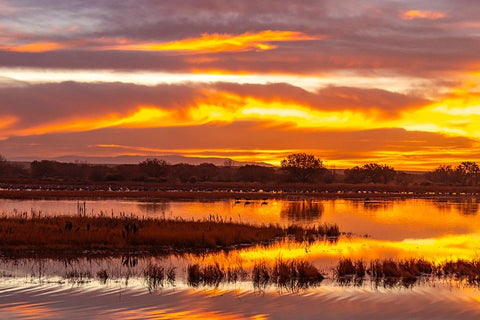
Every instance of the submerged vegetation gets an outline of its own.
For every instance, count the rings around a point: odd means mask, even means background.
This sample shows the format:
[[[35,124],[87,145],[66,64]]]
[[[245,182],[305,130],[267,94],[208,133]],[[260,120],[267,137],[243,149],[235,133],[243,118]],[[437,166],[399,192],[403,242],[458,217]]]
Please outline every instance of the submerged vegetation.
[[[408,259],[396,261],[391,259],[377,260],[366,262],[361,260],[341,259],[330,272],[323,272],[310,262],[299,259],[284,259],[280,257],[271,262],[261,260],[255,263],[250,273],[241,266],[234,267],[222,266],[218,263],[203,265],[197,263],[187,266],[187,281],[190,286],[217,286],[221,283],[233,283],[239,281],[251,281],[254,288],[262,290],[271,285],[292,291],[318,286],[331,275],[330,279],[335,281],[343,286],[348,285],[360,286],[365,281],[370,281],[376,287],[381,286],[386,288],[397,287],[411,287],[421,280],[452,279],[469,285],[480,286],[480,261],[476,260],[470,261],[465,260],[447,261],[440,263],[434,263],[421,259]]]
[[[318,285],[325,278],[312,263],[302,260],[277,258],[271,266],[264,261],[256,262],[250,274],[240,266],[238,267],[224,267],[216,263],[203,266],[199,264],[188,265],[187,276],[188,284],[195,287],[200,285],[209,286],[217,286],[222,282],[233,283],[239,281],[251,280],[255,288],[262,289],[271,284],[291,290],[305,288]]]
[[[377,288],[411,287],[417,284],[431,281],[432,285],[435,280],[454,280],[461,284],[476,287],[480,286],[480,260],[471,261],[463,260],[447,261],[439,263],[435,263],[420,259],[394,260],[390,259],[369,261],[342,259],[330,270],[321,270],[312,263],[302,259],[286,259],[279,257],[273,260],[257,260],[251,269],[246,269],[240,264],[233,265],[223,264],[216,261],[203,264],[195,263],[188,265],[184,276],[177,274],[178,270],[173,266],[149,262],[137,275],[143,277],[149,290],[156,290],[169,285],[174,287],[175,283],[183,278],[190,287],[217,287],[222,284],[233,284],[239,282],[250,282],[255,290],[264,290],[272,286],[279,289],[295,292],[299,290],[320,286],[325,280],[344,286],[361,286],[366,282]],[[89,282],[93,277],[94,272],[71,270],[63,275],[69,282],[79,284]],[[101,268],[96,274],[96,278],[103,284],[112,277],[106,270]],[[127,277],[136,275],[130,267]]]
[[[106,254],[132,252],[158,253],[174,251],[197,251],[217,249],[227,249],[231,247],[271,242],[281,238],[290,237],[298,241],[313,240],[326,237],[333,240],[339,236],[340,232],[337,225],[323,225],[308,227],[294,226],[282,227],[278,225],[255,225],[226,221],[221,217],[211,215],[209,219],[199,220],[138,218],[122,216],[118,217],[96,216],[43,216],[38,213],[25,213],[15,216],[0,216],[0,233],[1,253],[5,255],[34,254],[61,254],[78,255],[103,250]]]
[[[144,277],[147,284],[149,290],[153,290],[159,287],[163,287],[166,283],[174,285],[176,275],[175,274],[175,268],[172,266],[166,267],[159,265],[150,263],[144,271]]]
[[[218,286],[222,282],[235,283],[233,282],[242,281],[248,279],[248,273],[241,267],[222,267],[217,263],[202,266],[198,264],[189,265],[187,269],[187,280],[189,285],[196,287],[201,284],[205,286]]]
[[[476,260],[469,261],[460,259],[455,261],[446,261],[442,263],[434,263],[421,259],[408,259],[397,261],[389,259],[383,260],[376,260],[366,263],[360,260],[354,261],[348,258],[340,260],[334,271],[334,275],[341,284],[360,283],[368,276],[371,281],[384,286],[393,286],[397,285],[410,286],[414,284],[420,279],[426,279],[436,277],[450,278],[461,281],[465,281],[469,284],[480,286],[480,261]]]
[[[218,263],[203,265],[197,263],[187,266],[187,278],[189,286],[217,286],[223,282],[230,283],[240,281],[251,281],[255,289],[264,289],[270,285],[293,291],[318,286],[331,275],[331,279],[342,285],[362,285],[364,281],[371,281],[376,287],[381,286],[388,288],[399,286],[404,287],[411,287],[421,280],[452,279],[469,285],[480,286],[480,261],[476,260],[470,261],[465,260],[447,261],[440,263],[435,263],[420,259],[408,259],[396,261],[391,259],[377,260],[366,262],[361,260],[341,259],[331,271],[323,272],[310,262],[299,259],[284,259],[280,257],[271,262],[262,260],[255,263],[250,274],[241,266],[236,267],[222,266]]]

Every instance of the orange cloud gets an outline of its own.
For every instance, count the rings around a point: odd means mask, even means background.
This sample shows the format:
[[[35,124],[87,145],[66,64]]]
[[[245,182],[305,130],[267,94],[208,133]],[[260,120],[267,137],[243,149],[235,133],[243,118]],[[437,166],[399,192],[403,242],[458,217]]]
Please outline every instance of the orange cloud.
[[[108,155],[123,155],[152,154],[156,155],[161,154],[176,154],[186,156],[199,158],[222,157],[227,157],[237,161],[255,161],[269,163],[273,165],[279,165],[280,162],[287,154],[305,151],[298,149],[259,149],[253,148],[249,149],[235,148],[237,149],[227,148],[214,148],[204,149],[185,148],[181,149],[169,148],[157,148],[121,145],[115,144],[99,144],[94,146],[104,150],[109,149]]]
[[[20,135],[42,134],[56,132],[79,132],[111,127],[138,128],[144,128],[161,126],[164,127],[179,125],[183,125],[174,112],[162,110],[160,107],[144,106],[139,106],[135,109],[127,114],[101,114],[87,118],[75,118],[69,117],[60,119],[55,121],[32,127],[17,130],[13,130],[13,134]]]
[[[346,88],[336,90],[329,88],[327,93],[320,91],[316,95],[288,86],[240,86],[218,85],[204,88],[176,87],[169,88],[170,97],[156,95],[152,93],[161,89],[151,89],[123,86],[118,87],[133,92],[129,97],[125,92],[123,101],[117,94],[116,101],[112,103],[111,90],[101,93],[90,85],[86,88],[74,87],[85,92],[95,92],[97,98],[93,100],[79,96],[78,101],[83,103],[85,112],[89,117],[75,117],[76,111],[62,101],[52,103],[65,108],[54,118],[43,118],[43,123],[37,118],[25,116],[22,122],[5,134],[16,135],[27,135],[36,133],[84,131],[110,127],[140,128],[197,125],[212,123],[233,123],[239,121],[266,121],[272,125],[287,124],[293,128],[353,131],[352,130],[396,127],[433,132],[469,134],[475,135],[472,128],[477,122],[463,124],[459,129],[451,120],[451,112],[467,112],[469,117],[475,116],[473,108],[459,110],[449,108],[448,113],[424,100],[418,107],[417,101],[406,96],[385,94],[389,92],[353,90]],[[18,98],[18,93],[12,94],[5,99],[6,106],[21,105],[24,110],[30,110],[30,99],[35,99],[35,95]],[[385,112],[391,112],[388,108],[395,104],[395,99],[400,101],[395,112],[385,117]],[[48,90],[56,88],[69,87],[67,86],[48,86]],[[364,105],[358,104],[357,99],[366,100]],[[10,115],[19,113],[10,107]],[[171,103],[181,98],[181,103]],[[432,123],[434,113],[436,122]],[[45,104],[47,109],[51,104]]]
[[[260,51],[275,49],[277,46],[270,44],[270,42],[296,41],[315,40],[322,38],[318,36],[310,36],[301,32],[289,31],[277,31],[268,30],[257,33],[247,32],[239,35],[223,34],[204,34],[199,38],[191,38],[165,43],[152,43],[120,44],[116,46],[108,47],[106,49],[123,50],[156,51],[179,51],[202,52],[215,52],[238,51],[249,51],[253,50]]]
[[[468,154],[470,159],[477,159],[479,155],[472,153],[478,148],[480,115],[480,95],[469,87],[460,87],[435,101],[423,101],[419,106],[402,96],[392,95],[382,91],[360,90],[330,87],[327,92],[312,93],[284,85],[249,85],[213,84],[201,86],[168,86],[146,87],[120,84],[100,85],[67,84],[39,85],[0,90],[3,100],[3,115],[0,119],[0,139],[6,140],[10,137],[49,134],[65,134],[69,132],[87,132],[107,128],[120,132],[146,132],[145,128],[157,129],[165,134],[150,134],[130,140],[130,136],[116,137],[109,141],[100,133],[98,141],[88,143],[106,152],[159,154],[167,151],[198,156],[224,155],[240,161],[254,159],[277,164],[288,151],[302,151],[319,154],[330,163],[343,167],[357,165],[358,161],[388,163],[399,168],[433,167],[439,163],[461,160]],[[395,103],[394,99],[400,101],[392,115],[384,116],[384,109]],[[158,142],[159,136],[164,136],[173,141],[171,145]],[[384,128],[401,128],[411,133],[385,131]],[[153,137],[158,140],[149,145],[144,142]],[[256,124],[246,129],[242,123]],[[215,129],[202,131],[202,125]],[[369,130],[364,136],[358,132]],[[363,101],[359,106],[355,100]],[[81,105],[83,114],[78,112]]]
[[[401,124],[403,128],[410,130],[416,130],[445,133],[451,135],[465,136],[473,138],[480,139],[480,134],[478,130],[478,124],[480,121],[480,94],[468,88],[459,87],[451,90],[451,93],[424,107],[409,113],[411,119],[409,120],[406,114],[404,119]]]
[[[72,43],[66,43],[44,42],[37,42],[35,43],[26,44],[22,45],[0,46],[0,50],[10,51],[17,52],[44,52],[58,50],[74,46]]]
[[[0,133],[0,140],[3,139],[8,138],[8,136],[5,132],[8,130],[5,130],[9,128],[13,125],[19,120],[17,117],[5,115],[1,115],[0,118],[0,129],[4,132],[5,136],[2,135],[2,133]]]
[[[431,11],[410,10],[403,13],[401,17],[402,17],[403,20],[424,19],[433,20],[441,19],[446,17],[446,14],[441,12]]]

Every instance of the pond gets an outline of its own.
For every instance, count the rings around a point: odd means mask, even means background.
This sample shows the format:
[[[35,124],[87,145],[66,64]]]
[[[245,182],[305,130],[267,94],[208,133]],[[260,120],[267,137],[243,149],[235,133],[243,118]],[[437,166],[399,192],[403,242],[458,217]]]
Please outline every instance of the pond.
[[[74,215],[79,213],[79,209],[85,211],[87,215],[105,215],[109,216],[132,215],[140,217],[199,219],[208,218],[213,215],[226,221],[243,222],[257,224],[279,224],[283,225],[302,224],[337,223],[342,231],[362,236],[366,235],[375,239],[398,240],[409,238],[428,238],[451,234],[463,234],[474,233],[480,229],[480,222],[477,216],[480,210],[480,200],[476,198],[460,198],[447,200],[423,199],[381,200],[347,200],[343,199],[331,200],[258,200],[190,201],[154,202],[123,200],[90,200],[86,201],[68,200],[12,200],[0,199],[0,214],[17,215],[34,212],[44,215]]]
[[[133,215],[144,217],[202,219],[214,216],[223,221],[238,221],[256,224],[305,225],[336,223],[345,234],[336,241],[321,240],[305,243],[286,240],[266,246],[254,246],[231,251],[197,255],[189,254],[158,256],[134,256],[64,259],[47,258],[3,259],[0,263],[0,318],[17,319],[47,318],[158,319],[184,318],[255,319],[309,319],[321,316],[328,319],[374,318],[405,319],[449,319],[455,317],[477,319],[480,315],[480,285],[461,278],[427,277],[406,285],[400,282],[390,283],[367,280],[359,283],[342,282],[335,279],[334,270],[339,260],[345,258],[367,261],[387,259],[421,259],[440,264],[446,261],[462,259],[469,261],[479,259],[480,245],[479,199],[474,198],[437,199],[356,200],[248,200],[149,202],[118,200],[57,200],[0,200],[0,214],[9,215],[35,214],[48,215],[74,215],[85,211],[87,215]],[[256,285],[250,275],[254,266],[260,262],[272,265],[280,259],[287,261],[294,259],[310,262],[320,270],[326,279],[320,283],[309,286],[288,286],[269,283],[263,286]],[[194,264],[236,268],[247,274],[233,281],[219,281],[215,283],[191,283],[188,276],[189,266]],[[174,279],[152,282],[145,272],[151,265],[175,271]]]

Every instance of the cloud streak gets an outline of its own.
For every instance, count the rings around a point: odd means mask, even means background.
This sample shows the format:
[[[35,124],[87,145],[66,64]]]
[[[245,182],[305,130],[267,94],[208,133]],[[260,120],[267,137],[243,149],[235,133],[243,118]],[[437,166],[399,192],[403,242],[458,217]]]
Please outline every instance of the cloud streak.
[[[286,31],[278,31],[266,30],[258,33],[247,32],[240,35],[222,34],[203,34],[198,38],[194,38],[184,39],[176,41],[164,43],[127,43],[111,46],[108,46],[101,49],[112,50],[152,51],[170,51],[204,53],[242,51],[261,51],[274,49],[278,46],[269,43],[274,42],[297,41],[317,40],[322,37],[316,36],[310,36],[300,32]]]
[[[0,50],[6,51],[17,52],[44,52],[60,50],[75,46],[71,43],[66,43],[44,42],[35,42],[21,45],[12,45],[0,46]]]
[[[325,160],[327,165],[346,167],[369,162],[388,163],[402,169],[409,168],[423,169],[436,165],[461,161],[466,150],[471,150],[478,146],[478,142],[471,139],[418,131],[412,132],[401,129],[387,129],[365,130],[345,132],[329,131],[292,130],[284,126],[275,126],[264,130],[266,124],[255,122],[238,122],[230,124],[209,124],[197,126],[137,129],[119,128],[109,128],[98,130],[64,134],[57,133],[19,137],[12,137],[6,140],[0,141],[0,147],[8,157],[16,156],[21,157],[41,156],[84,155],[111,156],[129,154],[133,155],[144,154],[150,155],[173,154],[181,154],[193,156],[214,156],[231,157],[237,160],[249,160],[265,161],[277,164],[288,153],[302,151],[311,152]],[[471,153],[472,157],[478,157],[478,153]]]
[[[404,12],[401,17],[405,20],[424,19],[431,20],[435,20],[442,19],[446,17],[446,14],[441,12],[431,11],[410,10],[405,12]]]
[[[107,1],[99,1],[92,10],[92,4],[85,1],[73,1],[67,6],[54,0],[40,5],[36,1],[7,2],[15,14],[5,15],[1,30],[9,37],[1,44],[5,51],[19,48],[21,52],[0,52],[0,63],[4,66],[66,68],[115,69],[180,71],[221,70],[228,72],[312,73],[334,70],[389,70],[401,74],[444,77],[446,72],[457,72],[468,69],[474,70],[479,61],[478,23],[475,28],[479,10],[467,0],[455,1],[440,1],[427,5],[412,1],[389,2],[373,0],[362,3],[355,1],[286,1],[281,4],[268,0],[260,3],[249,3],[225,6],[215,1],[192,2],[164,1],[160,4],[149,1],[139,1],[134,5],[113,6]],[[171,55],[171,51],[188,52],[189,56]],[[314,41],[320,34],[323,41]],[[24,52],[31,47],[35,52]],[[413,20],[402,20],[403,16]],[[123,52],[130,49],[137,52]]]
[[[61,131],[77,131],[119,126],[131,127],[179,126],[215,122],[224,122],[229,123],[239,120],[252,120],[268,118],[270,122],[291,123],[298,127],[357,128],[360,120],[372,122],[375,118],[378,122],[377,126],[382,126],[383,121],[392,121],[399,117],[401,113],[423,107],[429,103],[427,99],[376,89],[368,89],[330,86],[313,93],[298,87],[282,83],[261,85],[224,83],[204,84],[184,84],[147,86],[119,83],[87,83],[63,82],[0,88],[0,113],[2,117],[17,119],[14,123],[5,124],[4,135],[25,135]]]

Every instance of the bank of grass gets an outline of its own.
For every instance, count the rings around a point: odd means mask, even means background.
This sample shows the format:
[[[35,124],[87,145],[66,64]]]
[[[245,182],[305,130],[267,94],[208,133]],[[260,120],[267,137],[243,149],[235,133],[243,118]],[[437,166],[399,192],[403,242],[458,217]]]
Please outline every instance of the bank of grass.
[[[300,226],[282,227],[278,225],[256,225],[228,222],[216,217],[204,220],[158,219],[130,217],[80,216],[58,216],[20,215],[15,217],[9,216],[0,217],[0,251],[3,255],[56,254],[80,255],[91,252],[103,252],[107,254],[119,254],[131,252],[148,253],[157,253],[177,251],[186,252],[194,252],[215,249],[226,249],[243,245],[250,245],[262,243],[270,243],[280,238],[290,237],[300,241],[315,239],[326,237],[337,238],[340,234],[337,225],[323,225],[304,228]]]
[[[255,287],[261,288],[269,283],[273,283],[279,287],[283,287],[289,289],[299,289],[319,285],[325,278],[315,266],[309,262],[297,259],[287,259],[277,258],[271,268],[263,262],[260,262],[255,265],[252,272],[252,281]]]
[[[343,286],[361,286],[366,280],[373,286],[386,288],[409,287],[436,279],[447,280],[454,280],[463,285],[476,287],[480,287],[480,260],[452,260],[439,263],[434,263],[421,259],[414,259],[394,260],[388,259],[365,262],[361,260],[340,259],[332,271],[322,271],[310,262],[300,259],[284,259],[279,257],[272,261],[258,260],[251,270],[245,270],[241,264],[233,265],[227,265],[216,262],[203,264],[199,263],[190,264],[187,268],[186,280],[188,285],[194,287],[216,287],[224,283],[250,282],[255,289],[263,290],[271,286],[293,292],[321,285],[325,279],[330,279]],[[178,274],[175,266],[148,263],[141,273],[149,290],[156,290],[165,286],[175,286]],[[78,284],[90,282],[94,277],[90,271],[69,270],[64,276],[69,282]],[[112,276],[103,268],[95,274],[100,283],[104,283]]]
[[[22,183],[0,184],[0,198],[5,199],[112,199],[163,200],[219,200],[223,199],[248,198],[252,200],[273,199],[325,199],[348,198],[360,199],[409,198],[452,198],[477,196],[480,192],[480,186],[475,186],[425,185],[421,184],[401,185],[397,184],[357,184],[335,183],[328,184],[322,183],[269,183],[225,182],[209,182],[173,184],[169,183],[153,183],[113,182],[106,184],[88,183],[84,184],[72,183],[39,182],[35,183]]]
[[[277,258],[271,266],[264,261],[260,261],[255,264],[250,274],[241,267],[222,267],[217,263],[205,265],[195,264],[187,266],[187,276],[188,284],[195,287],[199,285],[210,286],[217,286],[222,282],[226,282],[230,283],[238,281],[251,280],[255,288],[264,288],[268,285],[272,284],[276,286],[290,290],[296,290],[318,285],[324,280],[324,276],[320,272],[314,265],[306,261],[295,259],[287,259]]]
[[[453,279],[467,285],[480,286],[480,260],[452,260],[439,263],[430,262],[423,259],[412,259],[397,260],[388,259],[365,262],[361,260],[348,259],[340,259],[331,274],[333,280],[344,286],[360,286],[365,281],[369,281],[375,285],[389,288],[394,287],[411,287],[423,280],[426,281],[438,278],[443,279]],[[188,266],[187,271],[188,284],[195,287],[200,285],[207,286],[217,286],[223,282],[232,282],[250,280],[255,288],[263,289],[271,285],[293,291],[306,288],[319,286],[329,273],[322,274],[320,270],[310,262],[299,259],[287,259],[277,258],[273,261],[268,263],[263,260],[257,261],[250,273],[239,267],[234,268],[221,266],[217,263],[204,265],[196,264]]]
[[[334,270],[334,277],[341,283],[360,283],[368,274],[369,280],[388,286],[392,286],[399,285],[408,286],[412,285],[422,278],[442,277],[454,279],[476,285],[480,285],[480,260],[458,260],[435,263],[422,259],[406,259],[397,261],[392,259],[376,260],[366,263],[360,260],[354,261],[348,258],[340,260]]]

